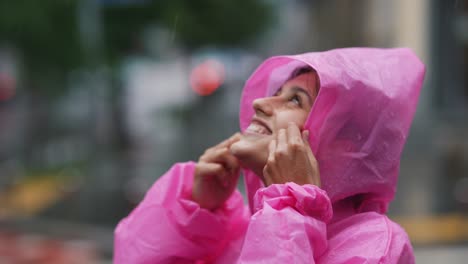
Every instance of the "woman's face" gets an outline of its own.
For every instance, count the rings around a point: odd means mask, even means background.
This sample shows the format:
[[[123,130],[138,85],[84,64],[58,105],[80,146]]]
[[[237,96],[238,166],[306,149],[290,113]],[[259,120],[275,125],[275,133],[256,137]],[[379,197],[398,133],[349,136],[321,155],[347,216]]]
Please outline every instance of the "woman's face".
[[[286,82],[273,96],[257,99],[253,102],[253,106],[255,113],[250,124],[242,134],[241,140],[235,143],[231,147],[231,151],[233,155],[237,157],[243,166],[252,170],[258,175],[262,177],[264,167],[268,157],[268,146],[271,140],[276,139],[279,130],[283,128],[287,128],[289,123],[294,123],[302,130],[314,102],[317,92],[317,79],[315,72],[309,72],[297,76]]]

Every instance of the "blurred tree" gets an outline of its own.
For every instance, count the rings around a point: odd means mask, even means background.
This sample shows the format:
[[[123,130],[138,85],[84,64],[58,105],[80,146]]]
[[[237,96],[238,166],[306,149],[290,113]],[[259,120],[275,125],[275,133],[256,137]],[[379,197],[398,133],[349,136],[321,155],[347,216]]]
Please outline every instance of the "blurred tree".
[[[270,24],[272,17],[272,7],[264,1],[252,0],[223,1],[209,0],[192,1],[188,0],[173,0],[171,1],[145,1],[133,6],[111,5],[104,9],[104,20],[108,26],[106,32],[106,43],[115,47],[105,47],[111,53],[125,50],[132,42],[142,29],[141,25],[145,25],[150,21],[155,22],[172,31],[174,38],[188,50],[192,50],[206,45],[225,46],[229,47],[247,44],[260,34]]]
[[[4,0],[0,2],[0,44],[13,47],[20,55],[22,61],[23,71],[23,77],[31,81],[26,81],[26,88],[38,88],[46,92],[51,92],[55,90],[62,90],[64,87],[56,87],[48,85],[41,85],[42,82],[49,82],[51,78],[56,79],[60,76],[64,77],[65,74],[55,75],[56,69],[69,69],[82,63],[82,59],[78,32],[76,26],[76,21],[74,17],[74,11],[76,7],[76,1],[57,1],[53,0],[33,1],[20,0],[16,1],[8,1]],[[28,85],[34,81],[34,87]]]
[[[192,1],[188,0],[156,1],[98,0],[103,38],[102,49],[104,55],[101,63],[108,64],[118,63],[122,57],[138,48],[138,40],[142,31],[150,25],[154,24],[163,26],[171,30],[177,42],[190,51],[205,45],[226,46],[234,46],[247,43],[252,40],[263,31],[270,22],[272,11],[271,6],[262,1],[250,0],[225,1],[207,0]],[[64,77],[69,70],[85,65],[91,61],[82,45],[79,26],[78,9],[83,1],[75,0],[67,0],[63,1],[51,0],[34,1],[22,0],[12,1],[0,0],[0,43],[12,46],[20,53],[29,79],[34,79],[35,87],[24,87],[38,89],[49,94],[62,93],[64,86],[50,85],[50,78]],[[38,85],[37,80],[44,80],[45,85]]]

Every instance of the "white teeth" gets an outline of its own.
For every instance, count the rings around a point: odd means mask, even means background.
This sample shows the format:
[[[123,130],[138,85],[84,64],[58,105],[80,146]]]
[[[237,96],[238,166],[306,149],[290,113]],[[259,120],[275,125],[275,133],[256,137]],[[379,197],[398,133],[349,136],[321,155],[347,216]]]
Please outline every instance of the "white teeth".
[[[270,134],[268,130],[264,126],[257,124],[253,123],[249,125],[249,126],[246,130],[246,131],[259,134],[263,134],[267,135]]]

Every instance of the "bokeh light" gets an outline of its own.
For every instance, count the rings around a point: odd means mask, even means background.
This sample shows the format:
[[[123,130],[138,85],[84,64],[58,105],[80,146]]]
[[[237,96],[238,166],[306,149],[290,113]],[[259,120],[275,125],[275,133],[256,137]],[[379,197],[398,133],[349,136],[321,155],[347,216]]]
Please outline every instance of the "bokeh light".
[[[221,86],[224,81],[225,75],[224,65],[220,62],[216,60],[212,59],[208,59],[201,63],[196,66],[192,71],[190,77],[190,84],[193,90],[198,94],[202,96],[207,96],[211,94],[215,91]]]

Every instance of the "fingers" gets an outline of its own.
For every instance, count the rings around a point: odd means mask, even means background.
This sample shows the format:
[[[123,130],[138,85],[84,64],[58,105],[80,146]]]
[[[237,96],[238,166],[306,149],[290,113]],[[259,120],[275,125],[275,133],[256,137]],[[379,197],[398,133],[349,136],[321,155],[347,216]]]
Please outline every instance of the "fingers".
[[[310,159],[314,162],[316,163],[316,159],[310,147],[309,140],[309,133],[311,133],[307,130],[304,130],[302,133],[302,139],[304,143],[307,147],[306,149]]]
[[[308,130],[304,130],[302,133],[302,139],[304,143],[305,145],[306,143],[307,148],[306,148],[310,158],[315,162],[316,162],[315,156],[314,155],[310,147],[309,140],[309,136],[310,132]]]
[[[269,158],[272,157],[270,158],[274,158],[274,154],[276,147],[276,142],[277,141],[273,140],[271,142],[270,140],[269,147]]]
[[[224,167],[220,164],[215,163],[211,163],[199,162],[198,164],[197,162],[196,173],[199,174],[201,176],[214,176],[221,175],[225,173],[225,171]],[[205,179],[207,179],[207,177],[202,177]]]
[[[272,178],[274,176],[272,173],[272,166],[274,166],[275,162],[276,141],[276,140],[271,140],[268,147],[269,149],[269,154],[266,165],[265,166],[263,170],[263,176],[265,180],[265,183],[267,186],[272,184],[273,181]]]
[[[302,133],[302,138],[304,142],[304,144],[307,144],[307,151],[308,157],[315,171],[314,172],[314,184],[320,187],[321,185],[320,172],[318,163],[315,156],[312,151],[309,144],[309,133],[311,133],[307,130],[304,130]]]
[[[206,150],[202,156],[199,159],[200,162],[205,162],[209,163],[213,162],[220,163],[228,170],[232,172],[238,169],[239,165],[237,158],[230,153],[229,146],[241,139],[241,133],[236,133],[229,138],[225,140],[219,144]]]
[[[302,139],[301,133],[298,126],[294,123],[290,122],[287,129],[288,142],[290,146],[296,149],[298,149],[303,146],[303,142],[304,143]]]
[[[213,163],[218,163],[222,164],[225,168],[226,170],[231,171],[231,172],[235,170],[239,167],[239,163],[237,159],[232,155],[227,147],[216,149],[211,149],[204,154],[200,159],[200,161],[210,163],[215,162]]]
[[[196,169],[196,173],[202,180],[206,181],[210,181],[214,179],[218,181],[221,186],[225,188],[235,186],[236,181],[237,183],[238,174],[233,174],[226,171],[225,167],[218,163],[214,163],[198,162]]]
[[[221,148],[228,147],[234,143],[240,140],[241,136],[240,132],[236,133],[229,138],[223,141],[214,147],[215,148]]]
[[[223,148],[219,150],[217,150],[218,153],[213,157],[212,161],[215,162],[223,164],[225,167],[229,172],[233,172],[234,170],[238,169],[239,165],[239,163],[236,157],[232,155],[229,149],[227,148]]]
[[[277,140],[277,144],[275,152],[276,152],[276,155],[287,155],[288,153],[288,146],[287,133],[285,129],[280,129],[278,132]]]
[[[227,188],[234,185],[236,185],[232,183],[237,182],[238,174],[234,174],[230,172],[228,174],[225,169],[224,169],[222,173],[216,175],[216,176],[222,187]]]

